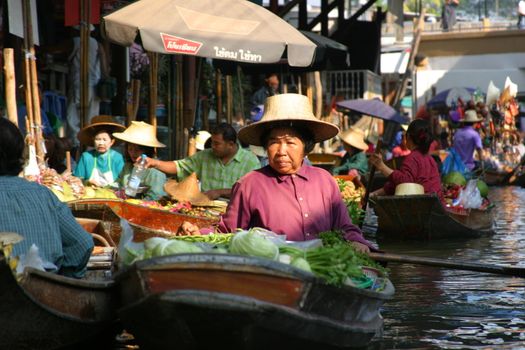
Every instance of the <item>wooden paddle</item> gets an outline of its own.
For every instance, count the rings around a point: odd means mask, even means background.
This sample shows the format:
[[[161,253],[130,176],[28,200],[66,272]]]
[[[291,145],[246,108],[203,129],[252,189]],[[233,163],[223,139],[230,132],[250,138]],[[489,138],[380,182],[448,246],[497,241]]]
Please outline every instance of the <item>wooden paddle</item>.
[[[441,267],[450,269],[474,271],[520,277],[525,277],[525,267],[521,268],[520,267],[506,266],[491,264],[486,264],[474,262],[441,259],[435,258],[400,255],[387,253],[378,253],[372,252],[368,255],[373,259],[380,262],[387,262],[407,264],[421,265]]]
[[[367,182],[367,184],[365,194],[362,201],[362,209],[364,210],[363,215],[360,221],[359,222],[359,228],[363,227],[366,211],[369,198],[376,169],[375,166],[372,165],[370,169],[369,176]],[[378,140],[374,154],[375,153],[380,153],[380,152],[382,145],[382,141]]]

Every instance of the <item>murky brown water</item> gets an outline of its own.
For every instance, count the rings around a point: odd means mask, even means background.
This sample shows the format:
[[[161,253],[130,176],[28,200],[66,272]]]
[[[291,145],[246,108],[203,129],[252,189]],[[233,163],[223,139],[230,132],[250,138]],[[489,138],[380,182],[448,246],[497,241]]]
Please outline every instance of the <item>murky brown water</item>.
[[[384,335],[370,343],[369,349],[525,349],[525,279],[490,274],[423,266],[390,264],[391,279],[397,289],[394,299],[385,304],[382,314],[385,320]],[[490,199],[496,204],[496,233],[492,236],[479,239],[451,242],[435,242],[426,243],[418,242],[382,245],[381,249],[392,253],[464,260],[485,263],[521,265],[525,268],[525,189],[514,187],[493,187],[489,195]],[[372,215],[366,223],[373,225],[375,219]]]

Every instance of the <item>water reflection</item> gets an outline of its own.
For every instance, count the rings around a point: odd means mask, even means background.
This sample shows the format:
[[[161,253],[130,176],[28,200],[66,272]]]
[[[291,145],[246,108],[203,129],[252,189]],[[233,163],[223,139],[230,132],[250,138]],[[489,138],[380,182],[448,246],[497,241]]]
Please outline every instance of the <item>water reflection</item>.
[[[466,271],[441,269],[436,267],[390,264],[391,278],[396,288],[396,297],[386,304],[383,311],[385,322],[384,334],[380,339],[374,340],[367,349],[525,349],[525,279]],[[525,267],[525,190],[517,187],[492,188],[489,197],[496,205],[496,232],[493,236],[465,241],[445,242],[384,243],[380,248],[393,253],[473,261],[487,263],[520,265]],[[373,241],[373,229],[376,218],[371,214],[367,220],[367,235]]]

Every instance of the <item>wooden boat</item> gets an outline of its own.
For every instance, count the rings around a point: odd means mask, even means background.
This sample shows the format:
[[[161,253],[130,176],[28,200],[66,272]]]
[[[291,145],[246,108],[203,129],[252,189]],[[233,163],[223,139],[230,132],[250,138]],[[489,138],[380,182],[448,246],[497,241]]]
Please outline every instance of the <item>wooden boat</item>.
[[[485,170],[482,176],[483,181],[488,185],[490,186],[505,185],[504,181],[508,174],[507,172],[503,171],[489,170]]]
[[[110,280],[103,271],[89,271],[85,279],[75,279],[27,267],[21,275],[15,276],[9,265],[8,255],[2,247],[0,254],[0,314],[0,349],[54,349],[68,347],[77,348],[96,348],[108,344],[115,335],[117,320],[116,308],[119,297],[114,281]]]
[[[386,277],[375,280],[383,285],[381,291],[344,286],[340,288],[326,284],[312,274],[272,260],[223,254],[181,254],[139,261],[116,277],[119,282],[123,306],[118,313],[125,327],[136,337],[141,349],[174,348],[180,349],[199,348],[274,348],[328,349],[332,347],[358,347],[366,345],[376,333],[382,329],[381,305],[394,296],[394,288]]]
[[[386,240],[409,239],[432,240],[446,238],[471,238],[493,233],[494,220],[492,207],[483,210],[469,209],[459,212],[443,207],[436,195],[423,195],[393,196],[381,196],[370,200],[378,220],[377,238]]]
[[[67,202],[74,216],[78,218],[89,218],[103,220],[108,226],[114,243],[119,242],[121,230],[120,219],[125,219],[130,225],[134,232],[134,240],[140,242],[148,238],[156,236],[171,236],[175,235],[183,222],[188,221],[200,227],[211,227],[218,221],[218,217],[216,218],[200,217],[177,213],[167,211],[134,204],[121,200],[99,199],[89,199]]]

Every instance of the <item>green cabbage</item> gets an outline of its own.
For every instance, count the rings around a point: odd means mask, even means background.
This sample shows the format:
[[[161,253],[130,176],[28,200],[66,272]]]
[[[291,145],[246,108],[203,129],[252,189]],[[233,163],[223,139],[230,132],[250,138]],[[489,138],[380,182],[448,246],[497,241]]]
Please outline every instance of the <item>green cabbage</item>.
[[[192,243],[187,242],[179,240],[170,240],[168,244],[164,246],[162,251],[162,255],[168,255],[188,253],[202,253],[203,249]]]
[[[235,234],[230,244],[230,252],[234,254],[263,257],[274,260],[277,260],[279,256],[279,247],[274,243],[252,229],[249,231],[242,231]]]

